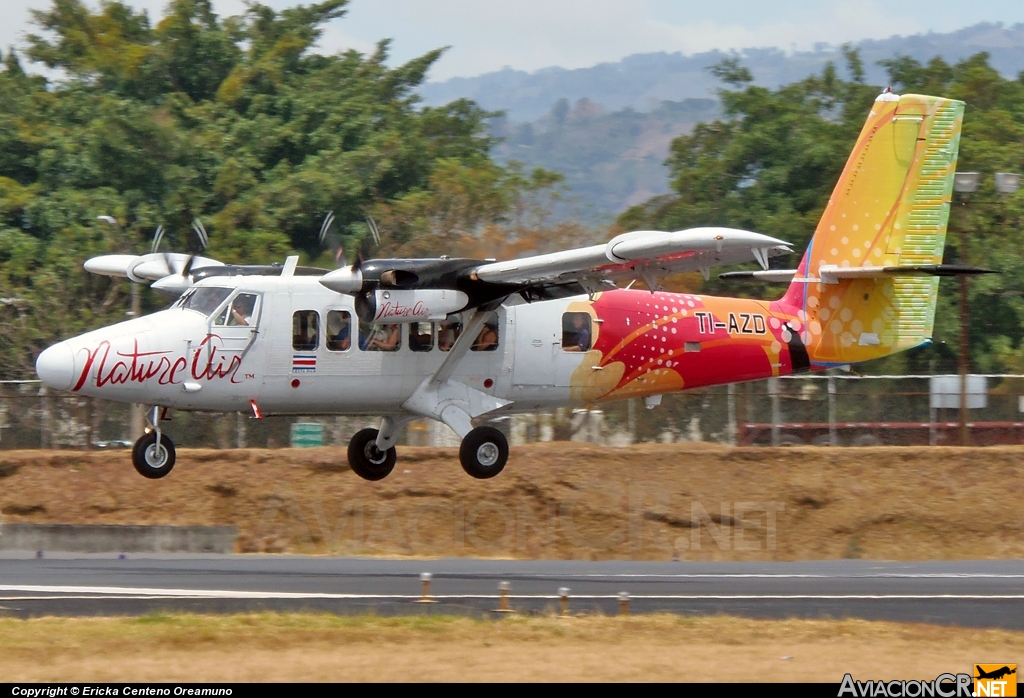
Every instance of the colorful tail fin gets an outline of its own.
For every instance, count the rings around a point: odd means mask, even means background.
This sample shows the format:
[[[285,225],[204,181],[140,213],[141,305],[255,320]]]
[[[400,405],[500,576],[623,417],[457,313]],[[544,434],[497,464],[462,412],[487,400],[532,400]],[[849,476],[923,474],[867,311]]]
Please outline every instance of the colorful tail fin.
[[[797,272],[782,302],[800,312],[805,321],[803,337],[812,365],[846,364],[889,355],[930,341],[937,299],[938,277],[906,274],[890,268],[924,267],[941,264],[963,116],[964,102],[934,97],[884,93],[876,100]]]

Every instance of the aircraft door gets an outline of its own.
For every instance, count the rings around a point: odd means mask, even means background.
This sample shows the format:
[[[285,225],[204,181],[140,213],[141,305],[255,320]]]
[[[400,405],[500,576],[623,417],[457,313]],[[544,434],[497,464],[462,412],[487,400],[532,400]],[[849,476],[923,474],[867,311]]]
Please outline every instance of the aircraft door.
[[[552,326],[542,308],[537,306],[515,306],[515,350],[513,362],[512,381],[513,385],[529,386],[555,386],[555,363],[552,358],[555,352],[561,353],[559,328]]]

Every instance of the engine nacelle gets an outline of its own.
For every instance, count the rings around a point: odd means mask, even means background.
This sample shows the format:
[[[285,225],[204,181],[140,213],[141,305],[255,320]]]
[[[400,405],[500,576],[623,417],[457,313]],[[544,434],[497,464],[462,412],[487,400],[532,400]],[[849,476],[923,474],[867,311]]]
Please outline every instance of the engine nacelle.
[[[387,324],[426,321],[441,321],[450,314],[464,309],[469,301],[468,295],[461,291],[452,289],[414,289],[408,290],[378,289],[360,294],[355,299],[356,314],[362,322]]]

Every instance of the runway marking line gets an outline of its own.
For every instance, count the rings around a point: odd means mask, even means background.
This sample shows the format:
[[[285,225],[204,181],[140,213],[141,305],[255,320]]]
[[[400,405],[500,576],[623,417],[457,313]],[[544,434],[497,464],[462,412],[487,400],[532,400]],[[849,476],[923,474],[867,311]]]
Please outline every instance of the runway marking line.
[[[776,578],[783,579],[797,578],[818,579],[856,579],[875,578],[888,579],[892,578],[927,579],[1024,579],[1024,574],[968,573],[859,573],[841,574],[757,573],[686,574],[615,573],[609,574],[586,573],[573,576],[580,578],[645,578],[698,579],[708,578],[719,579],[732,579],[745,578],[768,579]],[[436,577],[445,576],[440,574]]]
[[[49,595],[45,596],[1,596],[2,601],[25,600],[91,599],[157,599],[162,598],[275,599],[410,600],[419,599],[420,595],[356,594],[312,592],[308,593],[230,590],[176,589],[110,587],[21,585],[0,585],[0,592],[12,593],[21,592]],[[747,600],[935,600],[950,599],[973,600],[1024,600],[1024,594],[734,594],[682,594],[678,595],[633,595],[630,599],[643,600],[720,600],[724,601]],[[436,600],[489,599],[498,598],[493,594],[446,594],[430,596]],[[589,600],[618,599],[618,594],[577,594],[571,598]],[[557,600],[559,595],[509,595],[513,599],[527,600],[532,599]]]

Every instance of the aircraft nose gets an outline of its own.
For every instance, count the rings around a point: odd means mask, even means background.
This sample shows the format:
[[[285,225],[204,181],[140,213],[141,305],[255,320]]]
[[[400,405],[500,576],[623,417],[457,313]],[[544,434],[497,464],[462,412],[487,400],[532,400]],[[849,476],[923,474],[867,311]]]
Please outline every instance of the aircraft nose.
[[[71,388],[74,377],[74,355],[69,345],[64,341],[45,349],[39,356],[36,363],[36,371],[39,377],[46,386],[60,390],[67,390]]]

